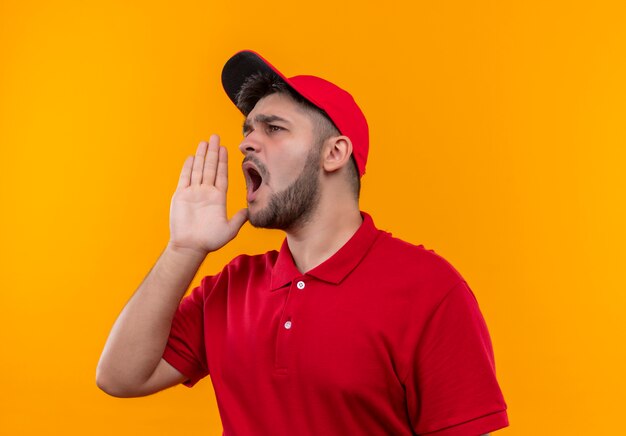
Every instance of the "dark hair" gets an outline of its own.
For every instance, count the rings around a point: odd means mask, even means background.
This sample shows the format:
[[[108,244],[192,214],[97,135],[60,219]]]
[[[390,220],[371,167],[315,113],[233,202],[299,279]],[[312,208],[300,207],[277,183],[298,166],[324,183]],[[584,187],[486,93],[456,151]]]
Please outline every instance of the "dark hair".
[[[246,116],[251,112],[259,100],[269,95],[276,93],[286,94],[294,100],[300,107],[304,111],[312,116],[317,135],[317,142],[320,146],[327,139],[333,136],[337,136],[341,134],[340,132],[326,113],[311,103],[295,91],[277,75],[268,72],[252,74],[244,82],[236,96],[236,105]],[[360,179],[354,156],[351,156],[351,165],[348,166],[348,175],[353,191],[358,200],[360,193]]]

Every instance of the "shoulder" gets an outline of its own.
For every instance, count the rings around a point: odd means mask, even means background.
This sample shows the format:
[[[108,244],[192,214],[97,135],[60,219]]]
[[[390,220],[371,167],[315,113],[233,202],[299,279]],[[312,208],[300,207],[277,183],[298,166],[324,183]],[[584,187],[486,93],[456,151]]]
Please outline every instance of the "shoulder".
[[[363,260],[358,270],[359,283],[367,283],[369,288],[384,290],[384,297],[390,301],[397,301],[410,306],[415,306],[426,311],[433,309],[439,304],[452,289],[465,281],[457,269],[446,259],[432,249],[428,249],[422,245],[416,245],[393,236],[387,232],[379,230],[376,240]]]
[[[401,284],[408,285],[414,289],[420,289],[433,296],[437,295],[441,296],[464,280],[459,271],[446,259],[432,249],[428,249],[422,245],[416,245],[395,237],[386,231],[381,231],[371,251],[371,260],[381,272],[385,274],[387,280]]]

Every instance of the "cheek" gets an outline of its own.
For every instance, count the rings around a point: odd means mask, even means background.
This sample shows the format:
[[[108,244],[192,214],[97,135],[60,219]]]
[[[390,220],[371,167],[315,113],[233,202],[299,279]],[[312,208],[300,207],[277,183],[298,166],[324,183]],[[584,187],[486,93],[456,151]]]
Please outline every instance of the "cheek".
[[[304,156],[284,155],[276,159],[271,162],[271,167],[269,167],[270,175],[270,185],[274,185],[275,188],[282,189],[295,181],[302,172],[304,168],[306,157]]]

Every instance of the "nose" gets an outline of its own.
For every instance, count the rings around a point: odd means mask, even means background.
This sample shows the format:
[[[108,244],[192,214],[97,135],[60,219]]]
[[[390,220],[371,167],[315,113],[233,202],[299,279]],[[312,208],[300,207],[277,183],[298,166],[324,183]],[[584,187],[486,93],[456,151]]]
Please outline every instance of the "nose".
[[[260,143],[257,137],[257,134],[253,131],[246,135],[243,139],[239,146],[239,150],[245,155],[252,153],[258,152],[260,149]]]

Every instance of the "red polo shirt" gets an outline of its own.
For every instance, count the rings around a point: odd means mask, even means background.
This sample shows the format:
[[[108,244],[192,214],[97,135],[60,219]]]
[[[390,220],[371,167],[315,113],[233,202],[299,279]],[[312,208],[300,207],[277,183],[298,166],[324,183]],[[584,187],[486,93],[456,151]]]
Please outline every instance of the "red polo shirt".
[[[297,270],[285,240],[281,250],[255,256],[240,255],[215,276],[207,277],[181,303],[173,321],[170,337],[163,358],[189,378],[184,384],[191,387],[204,376],[211,376],[226,436],[255,435],[401,435],[424,434],[442,436],[479,435],[507,426],[506,405],[495,377],[493,353],[489,335],[475,297],[460,274],[443,258],[422,246],[413,246],[375,228],[371,218],[363,213],[364,222],[352,238],[328,260],[305,274]]]

